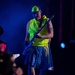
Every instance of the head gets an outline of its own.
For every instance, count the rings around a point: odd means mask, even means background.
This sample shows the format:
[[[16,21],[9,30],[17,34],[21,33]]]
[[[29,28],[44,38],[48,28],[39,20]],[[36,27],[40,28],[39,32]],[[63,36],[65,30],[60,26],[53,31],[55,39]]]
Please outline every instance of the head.
[[[41,13],[42,13],[41,9],[37,6],[33,6],[31,12],[32,10],[33,16],[34,18],[38,20],[41,19]]]
[[[14,70],[12,69],[14,69],[14,65],[13,54],[12,54],[8,52],[0,52],[0,75],[13,75],[14,74]]]

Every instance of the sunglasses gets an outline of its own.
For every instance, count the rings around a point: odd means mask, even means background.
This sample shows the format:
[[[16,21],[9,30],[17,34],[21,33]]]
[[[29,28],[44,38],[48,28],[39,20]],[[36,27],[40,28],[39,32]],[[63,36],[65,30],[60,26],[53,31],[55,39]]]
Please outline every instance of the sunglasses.
[[[31,12],[34,14],[38,14],[38,10],[37,12]]]

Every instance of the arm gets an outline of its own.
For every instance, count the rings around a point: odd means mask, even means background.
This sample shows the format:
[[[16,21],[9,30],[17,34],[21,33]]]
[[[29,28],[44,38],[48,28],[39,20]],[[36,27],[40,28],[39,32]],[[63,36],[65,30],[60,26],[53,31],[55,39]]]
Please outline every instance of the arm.
[[[54,34],[53,25],[51,21],[50,20],[47,26],[48,34],[44,35],[42,35],[39,33],[38,35],[40,38],[47,39],[53,38]]]
[[[25,43],[26,45],[29,41],[29,35],[28,31],[29,21],[26,26],[26,31],[25,35],[26,33],[25,38]]]
[[[4,52],[5,52],[6,48],[6,44],[2,43],[1,47],[1,51]]]

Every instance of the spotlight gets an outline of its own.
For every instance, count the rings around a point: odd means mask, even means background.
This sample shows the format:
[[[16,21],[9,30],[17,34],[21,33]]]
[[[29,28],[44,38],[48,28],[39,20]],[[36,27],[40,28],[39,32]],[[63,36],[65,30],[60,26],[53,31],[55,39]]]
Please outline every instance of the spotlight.
[[[63,43],[60,44],[61,48],[65,48],[65,43],[61,42]]]

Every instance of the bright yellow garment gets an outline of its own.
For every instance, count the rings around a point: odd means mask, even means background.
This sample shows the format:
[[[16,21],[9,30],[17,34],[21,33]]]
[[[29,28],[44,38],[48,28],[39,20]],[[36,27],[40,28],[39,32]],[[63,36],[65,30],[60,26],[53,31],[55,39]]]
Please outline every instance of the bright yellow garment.
[[[31,19],[29,22],[28,32],[30,35],[30,39],[29,37],[30,41],[34,36],[34,34],[38,31],[39,25],[39,21],[38,21],[35,19]],[[43,39],[35,38],[33,46],[44,46],[46,49],[46,54],[50,53],[48,51],[48,43],[50,39]],[[40,34],[43,35],[44,35],[48,34],[47,29],[47,25],[41,30]],[[43,26],[45,23],[45,21],[46,23],[48,19],[44,14],[43,19],[43,21],[41,26]]]

